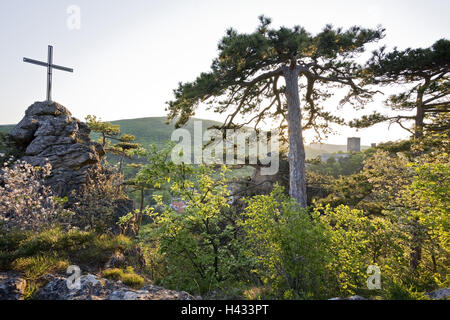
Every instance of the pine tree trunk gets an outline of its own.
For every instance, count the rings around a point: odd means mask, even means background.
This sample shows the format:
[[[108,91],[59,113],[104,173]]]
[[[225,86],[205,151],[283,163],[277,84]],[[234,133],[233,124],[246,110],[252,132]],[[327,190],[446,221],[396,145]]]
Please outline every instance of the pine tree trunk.
[[[420,263],[422,256],[422,249],[420,241],[413,234],[412,244],[410,247],[411,250],[410,255],[410,267],[412,271],[415,271],[418,267]]]
[[[121,156],[119,164],[119,172],[122,173],[122,167],[125,155],[125,151],[123,151],[121,155]]]
[[[142,187],[140,191],[141,196],[140,201],[139,218],[138,216],[137,222],[137,226],[136,235],[139,234],[139,233],[141,226],[143,214],[144,204],[144,195],[145,195],[144,191],[144,187]]]
[[[415,129],[414,127],[415,138],[421,138],[423,135],[424,118],[425,114],[424,109],[422,105],[418,105],[415,119]]]
[[[410,249],[410,265],[411,271],[416,271],[421,261],[422,257],[422,249],[423,235],[422,237],[423,232],[422,227],[418,219],[416,217],[416,219],[412,225],[412,229]]]
[[[291,197],[295,199],[300,203],[302,207],[306,207],[307,203],[305,167],[305,151],[303,142],[301,121],[302,119],[300,104],[298,82],[299,76],[297,70],[289,68],[284,69],[284,76],[286,84],[286,94],[288,111],[287,115],[289,142],[289,162],[290,180],[289,178],[290,188],[289,193]]]
[[[416,139],[420,139],[423,135],[425,112],[425,111],[423,103],[423,99],[425,91],[429,86],[430,84],[430,80],[429,78],[425,78],[425,82],[424,83],[418,90],[418,91],[416,99],[416,111],[415,122],[414,135]]]

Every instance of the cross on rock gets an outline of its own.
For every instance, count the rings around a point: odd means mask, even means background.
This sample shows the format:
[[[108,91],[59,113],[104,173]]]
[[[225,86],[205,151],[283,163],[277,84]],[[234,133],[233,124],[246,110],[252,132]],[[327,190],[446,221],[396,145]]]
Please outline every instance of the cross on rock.
[[[48,48],[48,60],[47,62],[43,62],[23,57],[23,61],[25,62],[42,66],[47,67],[47,101],[51,102],[52,82],[52,69],[55,69],[64,71],[69,72],[73,72],[73,69],[53,64],[53,47],[49,45]]]

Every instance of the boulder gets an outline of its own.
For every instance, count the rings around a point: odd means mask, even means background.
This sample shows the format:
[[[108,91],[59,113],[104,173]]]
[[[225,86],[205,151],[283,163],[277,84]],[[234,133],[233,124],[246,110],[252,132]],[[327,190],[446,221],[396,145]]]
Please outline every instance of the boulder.
[[[124,254],[120,252],[117,252],[113,253],[105,264],[104,267],[104,269],[116,268],[120,268],[125,266],[126,264],[126,258]]]
[[[18,273],[12,272],[6,272],[4,273],[0,273],[0,300],[23,300],[26,286],[26,280],[21,277]]]
[[[192,296],[185,292],[181,292],[165,289],[161,287],[152,285],[148,285],[139,290],[132,289],[125,285],[120,281],[113,281],[101,278],[91,274],[81,276],[79,288],[68,289],[66,277],[54,276],[49,276],[49,282],[35,294],[35,299],[42,300],[193,300]]]
[[[47,181],[51,188],[60,196],[64,196],[79,188],[85,180],[89,169],[99,163],[104,151],[101,145],[90,140],[90,130],[86,124],[73,117],[65,107],[55,102],[36,102],[26,110],[25,116],[11,132],[11,137],[25,154],[21,159],[35,166],[42,166],[48,162],[52,165],[52,174]]]
[[[369,300],[365,298],[357,295],[353,295],[355,296],[351,296],[346,298],[337,297],[329,299],[328,300],[332,301],[349,300]]]
[[[431,298],[429,299],[438,300],[445,300],[450,299],[450,288],[442,288],[426,294]]]

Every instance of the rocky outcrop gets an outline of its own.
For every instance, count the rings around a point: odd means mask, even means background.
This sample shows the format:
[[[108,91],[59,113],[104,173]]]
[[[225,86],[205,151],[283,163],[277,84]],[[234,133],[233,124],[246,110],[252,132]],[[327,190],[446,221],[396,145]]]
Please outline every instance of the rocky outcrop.
[[[4,273],[0,273],[0,300],[24,300],[24,294],[26,286],[26,280],[21,277],[18,273],[12,272],[8,272]]]
[[[351,296],[347,298],[342,298],[338,297],[329,299],[330,301],[341,300],[369,300],[365,298],[357,295],[353,295],[355,296]]]
[[[90,130],[86,124],[73,117],[65,107],[55,102],[36,102],[26,110],[25,116],[15,128],[10,133],[11,137],[22,150],[24,154],[21,160],[26,161],[35,166],[42,166],[48,162],[52,165],[52,174],[47,181],[55,192],[62,196],[78,188],[85,180],[89,169],[99,163],[100,159],[104,154],[104,150],[100,144],[91,141],[89,136]]]
[[[450,288],[442,288],[426,294],[431,298],[429,299],[438,300],[445,300],[450,299]]]
[[[193,300],[192,296],[185,292],[179,292],[165,289],[161,287],[152,285],[148,285],[139,290],[135,290],[130,288],[119,281],[113,281],[101,278],[91,274],[81,276],[80,281],[80,285],[78,288],[68,289],[66,278],[57,276],[49,276],[49,282],[41,289],[37,292],[34,298],[40,300]]]

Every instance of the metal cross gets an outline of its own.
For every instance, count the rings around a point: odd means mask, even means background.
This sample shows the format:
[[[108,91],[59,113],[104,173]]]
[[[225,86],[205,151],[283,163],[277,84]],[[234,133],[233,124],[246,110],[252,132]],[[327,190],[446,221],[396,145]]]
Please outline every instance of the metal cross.
[[[53,64],[53,47],[49,45],[48,48],[48,62],[43,62],[23,57],[23,61],[25,62],[42,66],[47,67],[47,101],[51,101],[52,83],[52,69],[55,69],[64,71],[69,72],[73,72],[73,69],[65,67],[60,66]]]

